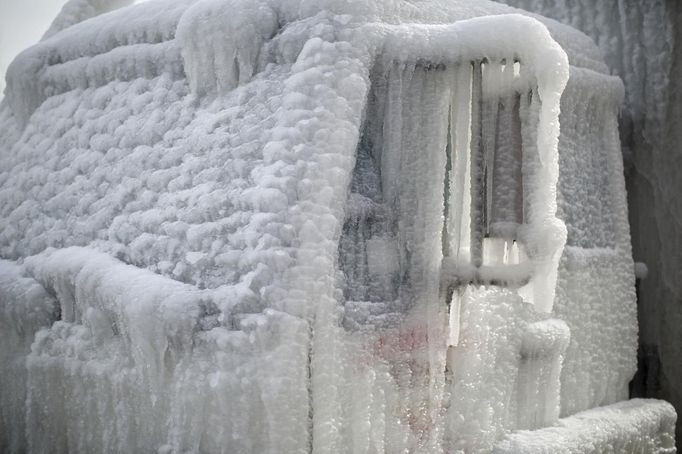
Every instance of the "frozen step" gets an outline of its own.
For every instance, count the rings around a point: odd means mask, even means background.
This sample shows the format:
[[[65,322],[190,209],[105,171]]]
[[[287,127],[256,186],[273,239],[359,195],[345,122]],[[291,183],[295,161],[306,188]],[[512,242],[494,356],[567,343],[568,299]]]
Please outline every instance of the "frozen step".
[[[493,452],[497,454],[532,454],[617,453],[641,453],[654,454],[675,453],[674,431],[676,419],[675,409],[667,402],[651,399],[632,399],[607,406],[590,409],[559,420],[555,426],[536,430],[521,430],[510,433],[498,444]]]
[[[522,429],[534,429],[551,425],[557,421],[560,410],[560,380],[562,360],[570,339],[570,329],[564,321],[556,319],[548,319],[529,324],[524,331],[521,344],[518,385],[517,428]]]

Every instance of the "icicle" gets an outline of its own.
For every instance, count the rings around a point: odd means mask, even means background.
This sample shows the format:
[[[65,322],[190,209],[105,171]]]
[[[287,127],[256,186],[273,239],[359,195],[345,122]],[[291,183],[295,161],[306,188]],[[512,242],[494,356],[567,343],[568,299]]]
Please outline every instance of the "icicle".
[[[257,70],[261,48],[269,37],[275,34],[278,26],[276,14],[265,2],[246,0],[229,0],[229,6],[214,0],[201,0],[188,8],[178,23],[176,38],[181,45],[185,71],[193,92],[200,96],[208,94],[223,95],[249,80]],[[221,37],[207,42],[205,36]],[[302,54],[311,50],[303,48]],[[316,44],[311,41],[311,48]]]
[[[449,181],[449,214],[447,230],[449,234],[449,255],[458,263],[469,263],[471,259],[471,226],[470,222],[471,198],[471,164],[470,145],[471,141],[472,77],[472,69],[470,64],[460,64],[455,71],[454,89],[450,104],[451,108],[450,143],[452,169]]]
[[[481,122],[482,144],[485,173],[484,183],[485,201],[485,213],[484,232],[486,236],[489,234],[493,199],[494,158],[497,138],[496,132],[498,128],[498,115],[499,105],[498,100],[499,94],[504,88],[501,80],[503,65],[498,62],[488,62],[483,66],[482,89],[482,96],[481,103],[482,111]]]
[[[494,158],[495,163],[492,193],[493,199],[490,216],[491,234],[511,241],[516,239],[516,228],[523,223],[523,189],[521,124],[519,110],[520,95],[513,90],[513,83],[514,75],[511,67],[507,66],[503,73],[503,80],[498,112]]]
[[[448,323],[449,329],[448,342],[448,346],[458,346],[460,335],[460,323],[461,311],[462,295],[460,289],[455,289],[452,294],[449,306],[449,318]]]
[[[383,147],[379,159],[381,171],[382,187],[384,201],[389,206],[394,204],[397,196],[396,191],[396,183],[399,173],[400,158],[402,146],[402,99],[403,93],[402,80],[402,68],[396,63],[389,72],[388,77],[387,97],[383,128]]]

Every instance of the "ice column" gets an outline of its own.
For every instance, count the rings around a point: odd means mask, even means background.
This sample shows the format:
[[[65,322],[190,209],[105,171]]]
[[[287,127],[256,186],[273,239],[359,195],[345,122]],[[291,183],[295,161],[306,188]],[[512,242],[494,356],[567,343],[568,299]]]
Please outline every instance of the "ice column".
[[[391,365],[401,398],[398,417],[408,426],[416,448],[436,452],[441,447],[445,357],[445,307],[439,294],[442,251],[443,211],[450,84],[453,70],[441,65],[424,64],[391,67],[388,76],[387,104],[383,126],[383,145],[380,156],[383,196],[389,212],[397,229],[401,283],[398,295],[407,317],[398,329]]]

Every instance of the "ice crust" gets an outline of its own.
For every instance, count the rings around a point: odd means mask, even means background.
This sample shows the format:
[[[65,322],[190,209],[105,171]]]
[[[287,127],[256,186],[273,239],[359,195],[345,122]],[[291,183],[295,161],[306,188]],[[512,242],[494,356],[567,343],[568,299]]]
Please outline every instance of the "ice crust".
[[[549,20],[538,21],[506,6],[484,2],[169,0],[150,1],[84,20],[65,6],[63,24],[79,22],[51,35],[19,56],[8,69],[6,96],[0,105],[0,327],[0,353],[10,366],[0,370],[0,450],[11,452],[490,452],[510,430],[544,428],[573,413],[628,398],[626,386],[634,371],[636,328],[632,264],[616,120],[623,85],[606,73],[595,46],[585,36]],[[505,194],[500,204],[475,191],[487,175],[471,170],[483,162],[469,151],[477,145],[487,152],[493,194]],[[483,207],[469,220],[469,206],[490,207],[492,239],[471,229],[483,216]],[[670,420],[670,414],[643,407],[651,421]],[[662,434],[649,428],[640,435],[650,441]],[[514,184],[522,173],[523,190]]]

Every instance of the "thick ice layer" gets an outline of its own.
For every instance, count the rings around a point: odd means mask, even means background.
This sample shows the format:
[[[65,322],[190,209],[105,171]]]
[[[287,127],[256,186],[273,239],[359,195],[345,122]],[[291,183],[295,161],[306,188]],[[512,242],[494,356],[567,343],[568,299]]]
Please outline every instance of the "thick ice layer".
[[[609,2],[575,3],[569,8],[567,2],[518,0],[508,2],[552,17],[582,30],[595,40],[613,72],[622,78],[626,88],[625,101],[620,117],[620,123],[629,195],[629,208],[632,225],[632,240],[635,259],[646,263],[649,270],[648,277],[639,283],[638,293],[641,348],[640,371],[633,387],[636,395],[661,397],[671,400],[679,411],[682,406],[682,363],[678,360],[682,353],[679,328],[682,324],[679,284],[681,278],[682,260],[680,249],[682,207],[678,194],[682,191],[679,160],[682,130],[680,126],[682,99],[679,74],[682,66],[682,5],[678,2],[654,1],[644,3],[628,0]]]
[[[98,16],[84,22],[75,24],[29,48],[20,54],[9,66],[6,77],[5,101],[10,105],[16,119],[23,129],[30,115],[49,97],[70,90],[100,86],[115,80],[129,81],[141,77],[151,77],[166,72],[174,74],[173,68],[178,69],[171,52],[170,58],[157,50],[161,48],[167,51],[167,46],[153,46],[164,43],[172,45],[178,19],[192,1],[170,0],[161,11],[154,3],[145,3]]]
[[[559,102],[569,74],[568,57],[540,22],[516,14],[451,23],[456,19],[511,11],[503,5],[460,3],[257,1],[174,1],[146,3],[90,19],[53,35],[18,58],[10,69],[7,101],[0,108],[0,255],[17,261],[12,273],[29,273],[57,300],[61,319],[25,339],[12,356],[26,358],[27,408],[11,403],[17,426],[25,420],[28,451],[295,452],[440,452],[452,448],[485,453],[508,431],[551,425],[564,413],[619,398],[629,369],[632,321],[624,311],[622,339],[602,325],[612,321],[600,311],[588,327],[575,305],[561,305],[564,283],[581,277],[582,267],[566,279],[559,264],[567,232],[557,216],[557,190],[561,190],[559,126]],[[578,372],[620,340],[624,347],[600,369],[608,383],[598,383],[588,372],[584,391],[560,372],[564,355]],[[615,144],[612,109],[615,90],[595,96],[608,150]],[[628,296],[627,256],[617,255],[613,295]],[[605,345],[590,343],[585,353],[568,344],[574,328],[579,342],[599,328]],[[618,179],[605,183],[602,174],[585,172],[591,184],[622,192]],[[577,210],[568,231],[594,236]],[[569,53],[594,68],[593,45]],[[628,235],[620,224],[616,235],[600,232],[615,250]],[[604,217],[621,205],[603,205]]]
[[[43,39],[48,38],[56,33],[69,27],[92,17],[132,4],[134,0],[69,0],[63,6],[60,12],[51,24],[49,28],[44,34]]]
[[[25,365],[26,357],[29,353],[36,332],[51,325],[58,318],[60,311],[57,301],[36,281],[30,277],[24,275],[22,268],[9,261],[1,260],[0,265],[0,329],[2,333],[0,337],[0,384],[0,449],[9,452],[25,452],[27,448],[25,435],[26,425],[27,371]]]
[[[163,324],[172,323],[176,314],[158,310],[148,330],[126,344],[125,337],[109,333],[98,312],[85,310],[89,316],[57,323],[41,335],[29,365],[31,397],[25,410],[31,426],[47,424],[32,440],[31,451],[77,452],[142,450],[198,451],[218,452],[227,445],[239,452],[305,452],[310,442],[310,326],[303,319],[265,307],[277,308],[305,316],[334,305],[334,235],[349,178],[363,97],[364,78],[348,44],[328,41],[330,28],[322,18],[318,37],[308,40],[295,64],[272,67],[250,83],[210,106],[190,96],[187,80],[174,80],[176,72],[146,79],[144,73],[131,72],[133,81],[115,80],[83,90],[79,88],[52,97],[35,112],[22,137],[29,143],[15,144],[19,157],[3,149],[3,208],[15,212],[3,227],[3,233],[28,240],[5,255],[25,256],[51,245],[86,244],[176,279],[172,281],[145,270],[139,279],[153,281],[141,291],[164,293],[180,286],[192,294],[175,306],[189,312],[194,295],[213,295],[212,319],[219,326],[169,343]],[[96,301],[114,313],[128,282],[113,285],[97,299],[83,293],[82,305]],[[23,202],[17,199],[34,177],[46,180]],[[119,333],[135,327],[135,317],[119,319]],[[104,330],[106,347],[90,333],[90,324]],[[43,206],[29,226],[22,210]],[[22,439],[19,410],[10,434]],[[3,143],[10,144],[16,137],[16,131],[3,129]],[[131,311],[140,303],[138,296],[127,293]],[[181,284],[178,280],[217,290],[213,292]],[[334,322],[326,321],[317,330],[321,344],[323,329]],[[316,388],[327,400],[331,394],[320,384]],[[116,69],[116,61],[108,60],[103,67]],[[107,270],[88,269],[102,278]],[[184,135],[186,144],[171,144]],[[160,373],[148,374],[147,363]],[[72,307],[66,291],[65,308]],[[59,275],[60,267],[45,272]],[[316,415],[325,416],[320,403]]]
[[[246,82],[257,72],[260,61],[259,56],[265,41],[271,38],[278,30],[276,13],[264,2],[245,0],[235,0],[229,3],[222,0],[201,0],[189,8],[178,23],[177,36],[181,46],[184,63],[184,69],[193,91],[199,95],[212,95],[228,93],[237,86]],[[221,36],[230,37],[226,39],[206,39],[207,36]]]
[[[557,426],[534,431],[520,431],[508,436],[494,449],[494,453],[524,454],[537,453],[558,453],[615,452],[675,453],[674,430],[677,415],[671,405],[665,402],[652,400],[635,399],[607,406],[591,409],[560,420]]]
[[[136,450],[169,452],[202,451],[217,452],[226,445],[239,452],[307,452],[308,439],[308,325],[304,320],[273,310],[241,316],[225,324],[225,312],[219,310],[220,292],[201,290],[119,262],[106,255],[77,247],[48,252],[27,259],[23,271],[37,280],[17,276],[22,268],[2,263],[2,282],[12,279],[14,284],[3,286],[3,355],[9,355],[3,373],[2,403],[3,450],[53,453]],[[257,424],[261,436],[254,437],[250,427]],[[26,417],[27,438],[19,431]],[[34,339],[30,349],[19,342]],[[15,313],[19,309],[32,311],[28,316]],[[12,292],[15,296],[10,300],[4,297]],[[57,296],[56,301],[44,291]]]
[[[446,427],[446,452],[489,452],[501,435],[512,429],[542,427],[555,423],[559,413],[559,374],[563,354],[568,342],[569,332],[565,324],[557,320],[543,320],[530,323],[536,316],[531,306],[523,303],[520,297],[507,289],[470,287],[457,297],[462,323],[458,344],[448,351],[448,364],[451,369],[448,379],[450,396]]]
[[[562,373],[562,416],[600,405],[613,403],[628,397],[628,384],[636,370],[637,322],[634,282],[634,265],[632,261],[622,163],[616,121],[623,86],[618,79],[588,70],[571,68],[571,75],[562,102],[561,113],[562,134],[559,141],[560,168],[565,171],[558,184],[559,215],[569,225],[567,244],[561,263],[555,313],[571,328],[571,339]]]

